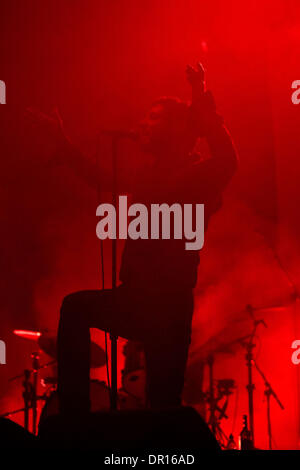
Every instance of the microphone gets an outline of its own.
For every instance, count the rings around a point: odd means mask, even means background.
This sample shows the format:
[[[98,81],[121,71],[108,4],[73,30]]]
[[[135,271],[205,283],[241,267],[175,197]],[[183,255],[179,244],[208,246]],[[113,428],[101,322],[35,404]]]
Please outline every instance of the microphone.
[[[261,320],[257,320],[256,322],[257,326],[259,324],[262,324],[266,329],[268,327],[266,323],[263,319],[259,319]]]
[[[131,130],[111,129],[105,129],[101,131],[100,132],[101,135],[109,136],[114,139],[123,139],[138,140],[139,135],[137,131],[133,129]]]

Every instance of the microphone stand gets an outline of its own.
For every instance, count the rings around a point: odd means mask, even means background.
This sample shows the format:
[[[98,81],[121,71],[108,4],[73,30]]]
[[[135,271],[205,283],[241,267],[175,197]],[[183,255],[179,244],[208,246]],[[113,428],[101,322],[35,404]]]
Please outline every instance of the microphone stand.
[[[117,165],[118,161],[118,142],[122,139],[136,139],[136,133],[133,131],[111,130],[102,130],[99,135],[105,135],[111,137],[112,147],[112,203],[115,208],[117,207],[118,181]],[[117,390],[117,346],[118,336],[111,333],[110,335],[111,345],[111,385],[110,402],[111,410],[117,410],[117,403],[118,399]],[[114,309],[116,305],[117,270],[117,237],[112,240],[112,300]],[[118,216],[115,224],[117,225]]]
[[[259,320],[255,319],[253,311],[255,309],[250,305],[246,305],[246,311],[251,317],[253,321],[253,329],[248,341],[242,343],[242,344],[246,350],[246,354],[245,356],[248,373],[248,383],[246,387],[248,392],[248,400],[249,420],[249,424],[252,440],[252,444],[254,449],[254,394],[255,386],[253,382],[253,367],[254,361],[253,350],[255,347],[254,339],[258,325],[262,323],[266,327],[264,320]]]
[[[284,407],[271,385],[262,371],[254,359],[253,362],[257,370],[261,376],[264,382],[265,386],[265,391],[264,393],[266,397],[267,401],[267,416],[268,428],[269,446],[269,450],[272,450],[272,435],[271,420],[270,399],[272,395],[282,410],[284,410]]]
[[[117,410],[117,345],[118,337],[110,333],[111,345],[111,410]],[[115,208],[117,207],[117,161],[118,145],[119,135],[112,135],[112,170],[113,174],[112,195],[112,203]],[[116,295],[117,273],[117,237],[112,240],[112,293],[113,305],[115,309],[116,303]],[[116,219],[116,226],[117,224],[117,217]]]

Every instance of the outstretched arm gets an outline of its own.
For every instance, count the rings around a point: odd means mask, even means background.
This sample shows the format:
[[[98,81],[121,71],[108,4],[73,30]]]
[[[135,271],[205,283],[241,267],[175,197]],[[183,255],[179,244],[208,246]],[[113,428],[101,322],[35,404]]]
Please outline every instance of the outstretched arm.
[[[26,114],[27,118],[33,125],[38,136],[42,141],[45,148],[49,147],[54,148],[53,161],[59,164],[65,164],[79,177],[92,187],[96,188],[99,184],[100,179],[101,189],[106,191],[109,186],[109,175],[105,175],[100,172],[97,163],[81,153],[71,141],[65,132],[62,120],[57,110],[50,115],[46,114],[34,109],[28,108]]]

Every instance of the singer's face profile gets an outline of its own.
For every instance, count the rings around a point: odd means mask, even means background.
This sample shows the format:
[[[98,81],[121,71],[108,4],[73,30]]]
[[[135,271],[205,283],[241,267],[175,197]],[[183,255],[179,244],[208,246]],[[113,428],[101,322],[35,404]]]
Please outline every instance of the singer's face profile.
[[[140,123],[139,128],[139,139],[140,145],[143,151],[150,153],[159,158],[160,161],[172,160],[173,164],[178,158],[181,161],[188,153],[193,145],[186,130],[188,121],[187,116],[187,105],[173,98],[162,98],[158,102],[154,103],[145,117]]]
[[[144,118],[140,123],[140,144],[144,150],[152,151],[165,140],[168,129],[168,122],[165,110],[162,105],[153,105]]]

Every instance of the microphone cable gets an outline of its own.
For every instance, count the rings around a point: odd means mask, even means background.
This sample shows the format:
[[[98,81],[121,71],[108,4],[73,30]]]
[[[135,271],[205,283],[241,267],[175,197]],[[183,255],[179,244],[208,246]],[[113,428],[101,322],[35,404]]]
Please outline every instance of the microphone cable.
[[[100,243],[100,265],[102,285],[102,291],[106,290],[105,289],[105,274],[104,251],[104,242],[101,238]],[[105,356],[106,368],[107,382],[110,390],[110,375],[109,370],[108,347],[108,334],[105,330]],[[99,133],[97,141],[96,160],[96,166],[98,177],[100,176],[100,167],[99,163],[100,149],[100,143],[101,133]],[[100,200],[101,191],[100,184],[97,184],[97,205]]]

